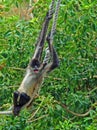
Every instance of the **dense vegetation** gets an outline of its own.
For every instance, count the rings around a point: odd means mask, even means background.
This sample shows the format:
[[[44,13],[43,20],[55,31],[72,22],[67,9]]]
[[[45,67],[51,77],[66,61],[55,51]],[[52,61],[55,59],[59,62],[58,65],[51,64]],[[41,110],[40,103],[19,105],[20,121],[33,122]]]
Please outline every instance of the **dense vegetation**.
[[[60,62],[60,66],[49,75],[46,77],[41,89],[39,97],[35,99],[33,103],[32,110],[28,111],[26,109],[21,112],[19,117],[9,116],[0,115],[0,130],[63,130],[97,130],[97,0],[62,0],[57,24],[57,28],[54,40],[54,44],[59,56]],[[0,21],[1,25],[0,30],[0,111],[6,110],[11,106],[12,102],[12,97],[13,93],[19,86],[22,80],[25,73],[25,69],[27,65],[33,54],[34,50],[35,42],[40,31],[42,22],[50,4],[50,0],[40,0],[34,7],[33,13],[34,17],[32,20],[26,21],[19,18],[20,17],[9,10],[14,7],[22,4],[22,0],[11,0],[9,1],[5,0],[0,4],[3,6],[0,6],[1,10]],[[89,113],[80,117],[79,115],[76,115],[72,112],[79,113],[85,113],[89,110]]]

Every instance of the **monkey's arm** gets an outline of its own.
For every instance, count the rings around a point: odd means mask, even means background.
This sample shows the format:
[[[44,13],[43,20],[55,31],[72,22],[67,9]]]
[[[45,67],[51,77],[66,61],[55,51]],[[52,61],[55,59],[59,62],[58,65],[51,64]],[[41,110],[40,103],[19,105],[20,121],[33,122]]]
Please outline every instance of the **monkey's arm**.
[[[32,59],[36,59],[40,61],[43,49],[45,40],[48,27],[50,21],[53,15],[53,13],[49,15],[49,10],[48,13],[46,15],[43,25],[43,27],[38,38],[36,45],[36,49],[34,55]]]

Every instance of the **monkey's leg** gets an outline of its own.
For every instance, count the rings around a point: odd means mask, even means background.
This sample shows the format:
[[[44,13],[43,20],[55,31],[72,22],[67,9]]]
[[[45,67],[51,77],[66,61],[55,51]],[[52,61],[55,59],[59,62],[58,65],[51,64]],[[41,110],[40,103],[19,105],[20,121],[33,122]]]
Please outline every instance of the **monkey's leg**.
[[[52,60],[50,65],[49,68],[48,72],[52,71],[54,69],[59,66],[59,61],[57,53],[53,46],[51,42],[52,39],[50,39],[50,34],[48,34],[47,39],[48,44],[50,52],[51,57],[51,61]]]

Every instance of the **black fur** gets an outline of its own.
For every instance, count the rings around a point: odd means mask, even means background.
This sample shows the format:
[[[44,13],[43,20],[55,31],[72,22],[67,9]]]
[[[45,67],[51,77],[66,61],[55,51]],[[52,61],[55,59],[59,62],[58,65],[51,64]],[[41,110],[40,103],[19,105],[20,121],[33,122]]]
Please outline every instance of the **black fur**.
[[[15,93],[14,91],[14,98],[12,99],[14,99],[13,103],[14,101],[14,106],[20,106],[21,107],[27,103],[30,99],[30,98],[27,94],[22,92],[23,93],[19,93],[17,90]],[[18,97],[20,94],[20,99],[18,103],[17,101]]]
[[[27,94],[22,92],[23,93],[19,93],[17,90],[16,92],[14,92],[13,100],[14,104],[13,113],[14,115],[18,115],[23,105],[24,105],[29,102],[30,98]],[[19,103],[17,100],[19,95],[20,97]]]
[[[31,67],[34,68],[35,68],[36,65],[38,69],[40,67],[40,63],[37,59],[33,59],[30,64]]]

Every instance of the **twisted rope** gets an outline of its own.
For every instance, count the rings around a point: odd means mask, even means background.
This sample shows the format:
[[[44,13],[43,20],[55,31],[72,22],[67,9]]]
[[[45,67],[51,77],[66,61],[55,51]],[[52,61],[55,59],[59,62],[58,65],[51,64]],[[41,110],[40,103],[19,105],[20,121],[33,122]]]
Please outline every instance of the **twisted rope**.
[[[54,6],[55,0],[52,0],[52,1],[49,8],[49,18],[51,16],[54,11]]]
[[[56,28],[56,27],[58,16],[60,6],[61,0],[58,0],[56,4],[55,13],[53,18],[53,22],[51,31],[50,38],[52,40],[51,44],[52,44],[54,35]]]

